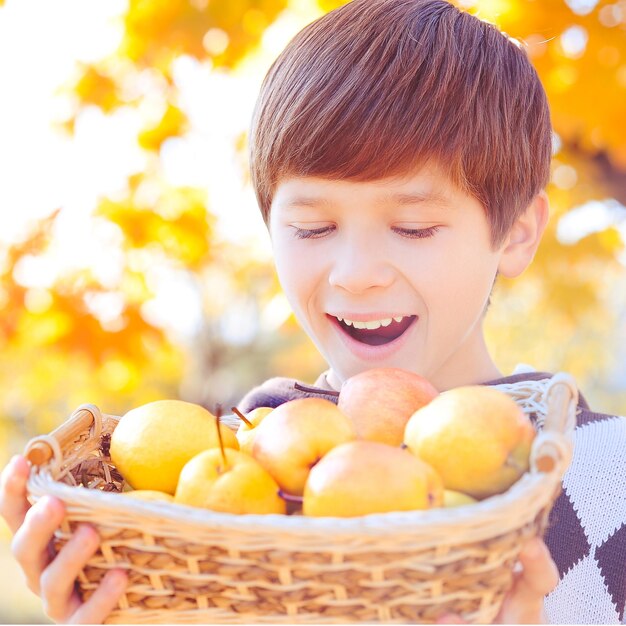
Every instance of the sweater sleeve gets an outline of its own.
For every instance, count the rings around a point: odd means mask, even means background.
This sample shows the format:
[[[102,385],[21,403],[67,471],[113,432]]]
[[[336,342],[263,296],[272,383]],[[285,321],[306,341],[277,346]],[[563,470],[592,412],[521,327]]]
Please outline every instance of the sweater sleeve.
[[[248,392],[238,404],[238,409],[244,414],[258,407],[266,407],[275,408],[281,404],[294,398],[294,386],[295,380],[281,377],[275,377],[268,380]]]
[[[299,398],[312,397],[322,397],[337,403],[337,393],[326,387],[321,386],[318,381],[312,386],[294,379],[281,377],[275,377],[254,388],[243,397],[237,407],[241,412],[246,413],[258,407],[265,407],[274,408],[288,401]]]

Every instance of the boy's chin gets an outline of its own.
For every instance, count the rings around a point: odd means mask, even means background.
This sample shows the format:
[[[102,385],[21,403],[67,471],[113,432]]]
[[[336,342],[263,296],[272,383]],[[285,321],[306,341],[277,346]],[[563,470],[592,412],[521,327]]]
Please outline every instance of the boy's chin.
[[[374,369],[383,368],[395,368],[418,373],[415,362],[411,363],[401,359],[378,363],[359,362],[347,363],[336,363],[336,365],[330,364],[330,368],[326,375],[327,383],[336,390],[340,391],[342,385],[346,380],[363,372]]]

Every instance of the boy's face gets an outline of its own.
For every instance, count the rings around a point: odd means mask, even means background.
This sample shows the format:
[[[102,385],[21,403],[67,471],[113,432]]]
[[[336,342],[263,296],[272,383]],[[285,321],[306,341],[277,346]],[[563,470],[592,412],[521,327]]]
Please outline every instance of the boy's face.
[[[397,367],[411,370],[429,379],[439,390],[496,373],[484,345],[481,320],[497,272],[502,248],[492,250],[489,225],[483,208],[477,200],[458,190],[435,168],[424,168],[409,176],[369,182],[353,182],[310,177],[285,179],[278,184],[271,207],[270,230],[279,280],[300,323],[331,367],[329,382],[336,387],[353,374],[375,367]]]

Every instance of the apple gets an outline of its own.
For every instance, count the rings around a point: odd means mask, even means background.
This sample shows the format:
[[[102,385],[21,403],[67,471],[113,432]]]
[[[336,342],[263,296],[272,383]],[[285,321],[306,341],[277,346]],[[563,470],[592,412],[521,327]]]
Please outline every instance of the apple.
[[[357,374],[347,379],[341,387],[338,400],[338,408],[353,421],[358,438],[386,443],[390,445],[400,445],[403,439],[406,423],[414,412],[427,404],[439,394],[436,388],[425,378],[415,373],[397,368],[373,368]]]
[[[325,454],[338,445],[354,439],[355,433],[351,422],[332,401],[319,398],[301,398],[283,403],[265,417],[252,445],[252,454],[273,477],[284,492],[293,496],[301,496],[309,471]]]
[[[398,511],[423,510],[438,506],[443,502],[443,483],[432,468],[403,448],[366,440],[356,440],[336,447],[327,454],[311,469],[305,486],[303,500],[303,514],[312,516],[350,517],[378,513]]]
[[[249,412],[247,415],[243,415],[236,407],[232,407],[233,412],[239,416],[241,420],[236,435],[241,451],[251,455],[252,445],[258,431],[257,429],[267,415],[268,415],[274,410],[269,407],[258,407]]]
[[[477,385],[456,388],[445,391],[411,416],[405,428],[404,442],[410,451],[434,468],[443,480],[445,489],[462,492],[478,500],[505,491],[528,470],[531,446],[535,433],[532,423],[519,406],[509,395],[492,387]]]

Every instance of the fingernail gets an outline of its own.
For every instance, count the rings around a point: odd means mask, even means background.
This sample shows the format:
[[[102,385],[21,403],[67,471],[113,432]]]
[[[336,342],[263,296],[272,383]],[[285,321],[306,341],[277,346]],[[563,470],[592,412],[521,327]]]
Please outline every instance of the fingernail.
[[[118,569],[114,570],[111,570],[107,573],[106,578],[106,582],[107,586],[116,591],[120,590],[125,588],[127,583],[127,576],[124,570]]]
[[[533,539],[528,542],[525,547],[524,550],[526,557],[532,559],[536,559],[540,557],[542,553],[542,548],[541,544],[537,539]]]
[[[47,515],[48,514],[47,510],[49,507],[52,500],[49,495],[43,495],[38,499],[34,502],[33,507],[40,512]]]
[[[75,533],[79,538],[90,543],[95,542],[98,538],[96,531],[90,526],[86,524],[81,524],[83,525],[78,526]]]
[[[51,496],[46,494],[40,497],[37,503],[40,508],[48,513],[50,508],[54,508],[55,504],[55,499]]]
[[[15,454],[11,458],[7,466],[11,473],[18,472],[21,474],[27,474],[28,470],[28,464],[22,456]]]

